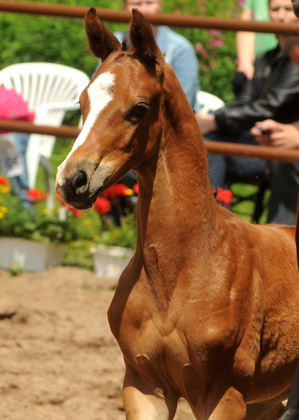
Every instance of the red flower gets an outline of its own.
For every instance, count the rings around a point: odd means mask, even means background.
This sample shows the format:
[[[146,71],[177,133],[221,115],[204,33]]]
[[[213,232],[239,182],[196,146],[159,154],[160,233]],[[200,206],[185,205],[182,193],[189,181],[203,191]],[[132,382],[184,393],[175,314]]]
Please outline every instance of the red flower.
[[[228,189],[217,188],[216,193],[216,201],[223,206],[226,206],[230,204],[233,198],[233,196],[232,192]]]
[[[8,186],[9,185],[8,181],[5,177],[1,176],[0,177],[0,185]]]
[[[139,185],[136,183],[133,187],[134,194],[138,195],[139,193]]]
[[[96,200],[93,208],[95,212],[96,212],[103,215],[104,214],[108,213],[111,209],[111,204],[109,200],[104,197],[98,197]]]
[[[105,191],[102,195],[107,198],[113,198],[117,196],[125,196],[129,195],[128,193],[130,190],[126,185],[122,184],[117,184],[113,186]]]
[[[64,201],[60,194],[56,193],[56,195],[59,200],[60,204],[68,210],[72,212],[77,218],[80,218],[83,212],[83,210],[80,210],[75,208]]]
[[[46,200],[48,195],[42,192],[37,189],[34,188],[32,189],[27,190],[27,194],[33,201],[37,201]]]

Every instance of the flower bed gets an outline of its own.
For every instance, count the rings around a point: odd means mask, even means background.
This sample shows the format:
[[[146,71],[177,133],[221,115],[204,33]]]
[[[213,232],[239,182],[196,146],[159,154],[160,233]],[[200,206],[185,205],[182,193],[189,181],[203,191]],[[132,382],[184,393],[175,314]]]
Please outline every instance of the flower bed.
[[[60,257],[56,257],[41,256],[42,249],[46,248],[54,250],[54,245],[70,244],[66,249],[64,264],[76,265],[91,269],[95,256],[90,254],[90,249],[95,248],[100,244],[130,248],[135,248],[136,234],[136,223],[135,214],[125,215],[122,226],[115,226],[107,216],[107,213],[113,204],[113,200],[119,195],[124,197],[133,193],[122,186],[113,187],[105,196],[98,199],[93,209],[83,211],[77,210],[66,204],[58,195],[57,206],[51,213],[46,207],[46,195],[36,189],[28,191],[28,199],[32,204],[28,209],[24,208],[17,197],[12,195],[9,181],[5,178],[0,176],[0,239],[4,239],[0,243],[3,256],[0,266],[9,269],[12,265],[16,265],[27,270],[37,270],[31,266],[34,260],[45,261],[44,267],[61,263],[61,257],[65,248],[60,248],[59,253]],[[33,241],[33,248],[40,250],[36,253],[28,251],[28,256],[24,254],[24,240]],[[18,240],[14,244],[14,250],[8,250],[4,240]],[[45,247],[46,243],[50,247]]]

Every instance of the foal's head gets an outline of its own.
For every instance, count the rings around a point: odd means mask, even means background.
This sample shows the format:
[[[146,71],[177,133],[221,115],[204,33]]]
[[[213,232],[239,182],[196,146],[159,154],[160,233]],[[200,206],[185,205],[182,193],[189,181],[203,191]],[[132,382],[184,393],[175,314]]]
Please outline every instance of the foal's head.
[[[155,41],[150,25],[139,11],[134,10],[130,30],[130,39],[132,43],[132,48],[120,44],[116,37],[103,26],[97,17],[95,9],[90,9],[85,19],[85,26],[91,50],[98,57],[102,59],[102,64],[91,82],[81,94],[80,103],[83,116],[83,127],[70,153],[58,169],[57,176],[57,190],[63,195],[65,200],[77,208],[87,208],[92,205],[99,193],[112,185],[131,169],[136,169],[157,152],[158,145],[162,130],[162,118],[161,105],[163,100],[162,89],[164,70],[164,58]]]

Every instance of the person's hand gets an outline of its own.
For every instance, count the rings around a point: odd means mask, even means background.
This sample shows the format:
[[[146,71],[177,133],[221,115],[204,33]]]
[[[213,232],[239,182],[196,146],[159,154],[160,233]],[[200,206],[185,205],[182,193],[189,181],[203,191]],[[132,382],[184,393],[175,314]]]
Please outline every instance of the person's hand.
[[[257,122],[251,130],[252,135],[256,138],[257,142],[262,145],[276,147],[286,148],[290,149],[299,148],[299,129],[295,125],[291,124],[282,124],[272,120],[266,120],[261,122]]]
[[[272,142],[270,136],[271,133],[277,131],[278,129],[278,124],[280,124],[273,120],[268,119],[270,120],[266,120],[259,122],[258,121],[252,129],[251,128],[251,133],[255,138],[258,143],[265,146],[272,146]]]
[[[217,125],[215,120],[215,116],[212,114],[205,114],[207,113],[198,112],[196,115],[197,120],[200,127],[200,128],[202,135],[206,134],[210,132],[218,130],[217,129]]]

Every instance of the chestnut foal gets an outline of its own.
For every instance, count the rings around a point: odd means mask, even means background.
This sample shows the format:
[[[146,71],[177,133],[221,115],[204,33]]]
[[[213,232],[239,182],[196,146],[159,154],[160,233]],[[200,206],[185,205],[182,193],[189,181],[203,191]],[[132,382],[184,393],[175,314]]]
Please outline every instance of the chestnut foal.
[[[281,401],[287,397],[299,355],[299,280],[297,269],[294,229],[289,227],[250,225],[216,204],[209,182],[206,152],[195,116],[170,66],[166,64],[163,56],[156,44],[150,25],[138,11],[134,9],[130,30],[132,50],[121,44],[98,20],[95,9],[91,9],[84,20],[91,50],[104,61],[92,81],[83,92],[80,99],[84,122],[83,128],[70,153],[58,169],[57,189],[68,203],[80,209],[91,207],[97,196],[132,169],[137,173],[139,186],[137,246],[135,255],[121,277],[108,313],[110,327],[123,353],[126,367],[123,389],[125,411],[128,420],[168,420],[174,418],[178,399],[183,396],[190,405],[197,420],[277,419],[281,411]]]

